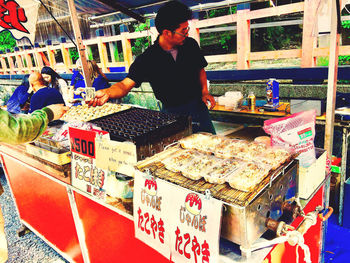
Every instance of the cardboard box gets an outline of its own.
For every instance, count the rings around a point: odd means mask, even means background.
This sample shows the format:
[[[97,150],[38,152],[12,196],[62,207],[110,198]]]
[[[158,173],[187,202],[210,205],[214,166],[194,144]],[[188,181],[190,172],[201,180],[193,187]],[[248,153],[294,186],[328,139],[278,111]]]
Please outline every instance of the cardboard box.
[[[300,198],[304,199],[308,199],[314,192],[322,182],[325,178],[326,172],[326,158],[327,154],[324,149],[316,148],[316,160],[310,167],[306,168],[299,166],[299,174],[297,182],[298,182],[298,193]]]

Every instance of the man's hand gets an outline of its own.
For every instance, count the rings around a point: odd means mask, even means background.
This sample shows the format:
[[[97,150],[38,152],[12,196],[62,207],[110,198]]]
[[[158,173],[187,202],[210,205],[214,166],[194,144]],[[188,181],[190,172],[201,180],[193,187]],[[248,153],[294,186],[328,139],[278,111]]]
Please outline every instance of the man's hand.
[[[65,106],[62,104],[51,104],[53,105],[48,105],[47,108],[48,108],[53,112],[54,116],[53,120],[57,120],[61,118],[65,112],[69,110],[69,107]]]
[[[210,109],[213,109],[215,107],[216,103],[214,98],[208,93],[204,94],[202,96],[202,100],[207,106],[208,104],[208,100],[210,103]]]
[[[98,90],[95,94],[95,98],[87,103],[89,104],[87,105],[95,107],[96,106],[100,106],[104,104],[109,100],[110,96],[108,90],[109,89],[101,89],[103,90]]]

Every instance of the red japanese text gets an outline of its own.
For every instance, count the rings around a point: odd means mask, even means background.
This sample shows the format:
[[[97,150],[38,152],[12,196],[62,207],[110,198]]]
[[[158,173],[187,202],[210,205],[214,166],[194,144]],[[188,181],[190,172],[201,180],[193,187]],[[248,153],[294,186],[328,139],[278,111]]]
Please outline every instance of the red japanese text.
[[[146,193],[146,192],[143,188],[141,191],[141,203],[144,204],[146,203],[146,205],[152,208],[158,210],[156,211],[161,211],[161,205],[162,197],[154,196],[152,196]]]
[[[188,259],[190,259],[193,257],[195,262],[197,263],[201,255],[201,262],[204,263],[209,263],[210,252],[209,249],[209,244],[208,244],[205,239],[202,245],[199,244],[199,243],[196,236],[191,237],[189,233],[186,233],[182,235],[180,230],[177,226],[175,233],[176,236],[175,249],[180,255],[182,255]]]
[[[27,18],[25,12],[23,8],[19,6],[17,2],[13,0],[6,1],[2,0],[0,0],[0,26],[6,29],[15,29],[26,33],[30,33],[29,32],[21,23],[22,22],[26,22]]]
[[[155,215],[151,215],[147,212],[143,214],[141,208],[139,208],[137,212],[138,214],[138,228],[142,231],[151,236],[155,239],[158,238],[161,243],[164,243],[164,233],[165,231],[164,226],[164,222],[161,218],[157,221],[154,216]]]
[[[203,232],[206,232],[206,222],[207,216],[197,215],[195,216],[188,212],[186,208],[182,206],[180,209],[180,222],[183,223],[187,223],[187,225],[193,227],[194,229],[198,229]]]

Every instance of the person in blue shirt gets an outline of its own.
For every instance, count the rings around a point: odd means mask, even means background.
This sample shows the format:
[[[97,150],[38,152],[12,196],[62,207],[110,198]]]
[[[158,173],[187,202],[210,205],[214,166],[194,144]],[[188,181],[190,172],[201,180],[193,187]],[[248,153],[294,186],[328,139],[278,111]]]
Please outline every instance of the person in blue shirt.
[[[56,89],[47,87],[47,85],[41,74],[38,72],[33,72],[29,77],[29,81],[30,85],[34,91],[34,93],[31,99],[30,104],[30,109],[29,111],[30,113],[38,109],[40,109],[53,104],[61,104],[65,105],[65,103],[62,96],[58,90]]]
[[[94,87],[96,91],[103,89],[109,88],[110,86],[109,82],[106,76],[98,66],[96,62],[93,60],[87,60],[89,72],[92,84],[92,87]],[[81,73],[81,63],[79,58],[76,63],[78,69],[73,71],[72,79],[70,85],[74,86],[74,90],[81,90],[83,93],[83,90],[77,88],[85,88],[85,84],[83,75]],[[83,98],[79,95],[74,95],[74,99],[81,98],[79,99]]]
[[[64,99],[66,105],[70,105],[69,101],[70,101],[68,86],[67,82],[55,71],[50,67],[46,66],[44,66],[41,71],[41,73],[44,79],[48,84],[48,87],[58,89]]]
[[[26,113],[28,113],[31,95],[33,90],[29,88],[29,82],[28,77],[29,79],[29,74],[28,74],[23,77],[22,83],[17,87],[7,103],[7,111],[13,114]]]

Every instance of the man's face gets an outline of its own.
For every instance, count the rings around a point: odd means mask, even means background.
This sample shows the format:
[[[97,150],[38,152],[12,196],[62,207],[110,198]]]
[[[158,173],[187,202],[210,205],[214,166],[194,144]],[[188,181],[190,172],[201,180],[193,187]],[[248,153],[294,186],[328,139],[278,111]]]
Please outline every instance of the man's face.
[[[175,46],[182,45],[183,45],[184,41],[188,35],[189,31],[189,24],[186,20],[186,22],[181,23],[177,29],[172,32],[172,41]]]

